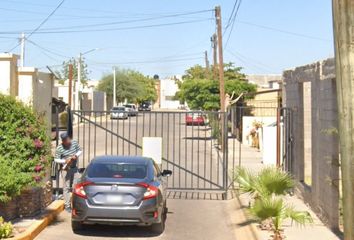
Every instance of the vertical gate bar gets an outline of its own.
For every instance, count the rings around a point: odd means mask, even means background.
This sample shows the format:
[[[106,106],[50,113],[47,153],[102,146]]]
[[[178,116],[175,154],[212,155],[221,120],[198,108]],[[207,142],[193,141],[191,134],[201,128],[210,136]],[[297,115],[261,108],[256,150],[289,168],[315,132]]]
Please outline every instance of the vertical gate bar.
[[[235,171],[235,159],[236,155],[235,154],[236,148],[235,150],[236,144],[236,137],[233,133],[233,137],[232,139],[233,143],[232,148],[232,174],[233,188],[234,190]],[[233,118],[234,120],[236,119],[234,118]],[[234,125],[234,123],[231,124]]]
[[[155,132],[154,136],[157,137],[157,112],[155,112]]]
[[[164,131],[163,133],[164,129],[164,114],[162,111],[161,116],[161,135],[162,141],[164,141],[163,137],[164,135]],[[163,143],[162,150],[162,155],[164,152],[163,148],[164,144]],[[168,169],[167,166],[166,168]],[[163,165],[163,162],[162,163]]]
[[[223,174],[224,180],[224,192],[225,190],[224,200],[228,199],[227,198],[228,186],[229,182],[228,171],[229,173],[228,164],[228,130],[227,125],[228,121],[227,117],[227,112],[224,112],[224,130],[225,128],[224,141],[223,154],[224,170]]]
[[[116,142],[117,146],[117,148],[116,152],[117,150],[117,155],[120,155],[120,121],[118,117],[116,121],[117,125],[117,144]]]
[[[207,125],[208,124],[204,123],[204,150],[203,148],[204,154],[204,170],[203,177],[207,179],[208,179],[206,173],[206,169],[207,165],[206,161],[207,153]],[[204,182],[203,186],[205,190],[206,187],[206,182],[204,179]],[[212,181],[212,179],[210,179],[208,180]]]
[[[85,132],[86,132],[85,120],[83,120],[83,142],[82,148],[84,149],[83,154],[83,166],[85,169],[86,156],[85,141],[85,134],[86,136]],[[81,111],[80,113],[80,117],[78,118],[81,118],[80,120],[82,121],[82,117],[81,119],[82,113]]]
[[[105,114],[105,124],[106,122],[105,127],[105,155],[107,155],[107,146],[108,144],[107,145],[108,139],[107,141],[108,135],[108,130],[107,132],[108,125],[107,118],[107,114]]]
[[[218,148],[216,149],[215,149],[217,153],[217,158],[218,158],[216,163],[217,165],[217,181],[218,185],[223,185],[221,184],[220,183],[220,164],[223,164],[220,161],[220,149]],[[222,113],[221,112],[217,114],[217,123],[219,123],[215,126],[219,128],[219,130],[220,130],[222,126],[220,125],[222,124],[221,121],[221,115]],[[216,140],[218,143],[219,139],[222,140],[220,135],[220,131],[218,131],[218,135]]]
[[[239,150],[238,155],[239,159],[238,164],[240,168],[241,166],[241,158],[242,144],[241,146],[242,142],[242,135],[243,135],[242,131],[243,131],[242,127],[243,121],[242,123],[243,113],[243,109],[244,108],[240,107],[239,112],[239,124],[238,122],[239,128]]]
[[[87,113],[89,114],[89,118],[88,131],[88,163],[90,162],[91,158],[91,112]]]
[[[213,129],[211,128],[213,127],[211,124],[210,133],[210,137],[211,141],[210,142],[210,179],[213,180],[213,138],[212,133]],[[215,117],[212,115],[214,115],[213,113],[209,113],[210,119],[212,119],[212,121],[215,121]],[[213,187],[210,181],[210,188],[212,188]]]
[[[131,116],[129,119],[128,125],[129,123],[128,131],[129,129],[128,136],[129,141],[128,144],[128,155],[130,155],[131,151],[130,152],[131,146],[131,142],[130,144],[131,140]]]
[[[179,155],[178,160],[178,166],[179,164],[178,173],[178,187],[181,188],[181,112],[179,112],[179,138],[178,136],[179,141],[178,148],[179,148],[178,155]]]
[[[137,149],[138,143],[138,127],[139,115],[139,111],[136,117],[135,132],[135,155],[139,154],[137,153],[138,147]]]
[[[94,122],[94,157],[96,157],[96,152],[97,136],[97,131],[96,133],[97,129],[97,125],[96,127],[97,123],[97,112],[94,112],[94,119],[95,117]]]
[[[125,121],[127,120],[123,119],[122,122],[122,139],[123,137],[122,142],[122,148],[123,146],[122,150],[122,154],[125,155],[125,127],[126,123],[125,125],[126,122]],[[128,117],[129,119],[129,116]]]
[[[198,130],[197,139],[197,168],[198,176],[200,176],[200,155],[199,157],[200,153],[200,125],[198,122],[197,132]],[[200,180],[201,179],[197,178],[197,187],[199,190],[199,186]]]
[[[172,129],[173,133],[172,139],[173,149],[172,147],[173,155],[173,172],[175,172],[175,149],[176,151],[175,146],[175,126],[176,124],[175,119],[176,121],[175,117],[176,115],[177,114],[173,113],[173,131]],[[174,189],[175,187],[175,177],[173,176],[172,181],[172,185]]]
[[[170,161],[169,154],[169,147],[170,143],[169,145],[170,128],[170,114],[168,111],[167,116],[167,160]],[[169,162],[167,162],[167,169],[169,169]],[[169,187],[169,180],[167,177],[167,183]]]
[[[150,111],[149,116],[149,137],[151,137],[151,124],[152,126],[151,121],[151,117],[152,113]]]
[[[145,112],[143,112],[143,116],[142,129],[142,137],[145,137]]]
[[[111,134],[110,132],[111,136],[111,155],[113,155],[113,138],[114,140],[113,135],[113,131],[114,133],[113,128],[113,119],[110,119],[111,125]]]
[[[187,114],[186,112],[184,115],[185,122],[184,126],[185,130],[185,135],[184,139],[185,143],[184,156],[184,164],[185,162],[184,168],[187,169],[188,169],[187,165],[188,151],[188,146],[187,141],[188,139],[187,124],[186,120]],[[185,171],[184,182],[184,187],[187,188],[187,171]]]
[[[192,114],[192,129],[191,144],[192,142],[191,147],[191,172],[194,173],[194,121],[193,123],[194,111]],[[193,175],[191,175],[191,188],[194,188],[193,182],[194,178],[193,180]]]

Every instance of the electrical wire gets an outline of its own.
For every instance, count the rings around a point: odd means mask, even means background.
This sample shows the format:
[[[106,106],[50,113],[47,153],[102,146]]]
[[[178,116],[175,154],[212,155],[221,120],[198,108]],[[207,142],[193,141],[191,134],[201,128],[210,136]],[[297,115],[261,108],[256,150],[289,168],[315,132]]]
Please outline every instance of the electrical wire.
[[[201,57],[197,57],[195,58],[189,58],[171,59],[164,59],[145,61],[139,61],[121,62],[97,62],[87,59],[86,59],[94,64],[99,65],[118,65],[135,64],[140,64],[145,63],[143,64],[156,63],[173,62],[186,61],[193,60],[204,59]]]
[[[39,44],[36,43],[30,40],[26,40],[30,43],[40,49],[47,52],[60,57],[67,58],[72,58],[69,56],[63,55],[47,48],[39,45]]]
[[[107,26],[114,25],[130,23],[142,22],[155,20],[167,18],[171,18],[183,16],[199,14],[199,13],[203,13],[211,11],[212,10],[203,10],[199,11],[189,12],[184,13],[161,16],[158,16],[140,19],[130,20],[122,21],[110,22],[106,23],[88,24],[84,25],[68,26],[64,27],[48,28],[43,28],[42,31],[56,30],[69,29],[75,29],[79,28],[79,29],[91,27]],[[20,32],[26,32],[29,30],[24,30]]]
[[[234,10],[234,15],[231,21],[230,20],[231,27],[230,31],[224,46],[224,49],[226,49],[229,42],[230,38],[232,34],[233,28],[234,30],[235,21],[237,17],[240,7],[242,3],[242,0],[236,0],[235,5],[235,6],[237,5],[235,12]]]
[[[25,38],[28,39],[35,33],[49,20],[51,16],[53,16],[58,9],[62,6],[65,1],[66,0],[61,0],[61,1],[53,11],[38,25],[34,30],[30,32],[28,36]],[[8,51],[9,52],[11,52],[21,44],[22,43],[18,43],[17,45]]]
[[[113,31],[126,30],[141,29],[159,27],[188,24],[208,21],[211,19],[209,18],[205,18],[207,19],[188,21],[173,22],[169,23],[159,24],[143,25],[139,26],[123,27],[117,28],[95,29],[81,30],[53,31],[37,31],[36,34],[56,34],[71,33],[75,33],[94,32],[98,32]],[[10,31],[12,32],[0,32],[0,34],[19,34],[22,32],[14,32]]]

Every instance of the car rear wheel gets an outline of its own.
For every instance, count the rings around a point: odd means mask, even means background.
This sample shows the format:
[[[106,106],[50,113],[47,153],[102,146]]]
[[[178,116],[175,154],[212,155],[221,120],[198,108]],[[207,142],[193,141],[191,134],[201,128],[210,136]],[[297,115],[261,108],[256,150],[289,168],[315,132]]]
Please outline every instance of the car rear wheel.
[[[74,233],[84,230],[84,224],[80,223],[82,222],[75,221],[71,221],[72,230]]]
[[[152,232],[153,232],[160,235],[161,234],[164,232],[165,226],[165,217],[163,213],[161,217],[161,222],[159,223],[153,224],[151,227]]]

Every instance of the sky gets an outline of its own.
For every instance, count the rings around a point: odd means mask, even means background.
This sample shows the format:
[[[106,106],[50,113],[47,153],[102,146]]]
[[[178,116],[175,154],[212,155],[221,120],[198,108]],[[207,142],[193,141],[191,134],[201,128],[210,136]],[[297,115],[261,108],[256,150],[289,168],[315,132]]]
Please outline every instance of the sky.
[[[217,5],[221,6],[222,20],[224,29],[227,24],[236,0],[75,0],[65,0],[59,9],[35,32],[26,40],[25,66],[34,66],[46,72],[46,66],[59,70],[62,62],[92,49],[97,49],[84,55],[90,74],[90,78],[99,80],[103,75],[111,72],[113,66],[134,69],[151,76],[158,74],[161,78],[183,73],[186,69],[196,64],[204,65],[204,51],[208,51],[209,61],[212,62],[212,55],[210,38],[215,31],[215,19],[213,10]],[[229,26],[223,35],[224,43],[224,62],[232,62],[242,67],[245,74],[280,74],[284,70],[334,56],[331,0],[242,0],[233,26]],[[18,38],[21,32],[31,33],[54,10],[61,0],[0,0],[0,52],[7,52],[14,48],[13,53],[19,54]]]

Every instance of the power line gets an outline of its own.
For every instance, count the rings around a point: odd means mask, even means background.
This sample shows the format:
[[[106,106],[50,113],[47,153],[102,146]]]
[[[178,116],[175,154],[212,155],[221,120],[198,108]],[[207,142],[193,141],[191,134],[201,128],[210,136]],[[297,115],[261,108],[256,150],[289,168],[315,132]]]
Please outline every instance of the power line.
[[[242,1],[243,0],[236,0],[235,5],[235,6],[237,5],[234,15],[230,22],[231,26],[231,27],[227,40],[226,40],[224,48],[226,49],[229,41],[232,34],[233,28],[234,30],[235,21],[237,17],[237,15],[239,11]]]
[[[66,0],[61,0],[61,1],[57,6],[43,21],[31,32],[29,34],[26,38],[28,39],[36,32],[49,20],[51,16],[53,16],[58,9],[62,6],[65,1]],[[18,43],[17,46],[14,47],[7,52],[11,52],[21,44],[22,43]]]
[[[197,57],[195,58],[188,58],[170,59],[161,59],[157,60],[141,61],[120,62],[97,62],[87,59],[86,59],[94,64],[99,65],[118,65],[135,64],[140,64],[144,63],[145,64],[152,63],[156,63],[173,62],[177,62],[181,61],[194,60],[203,59],[203,57]]]
[[[113,25],[130,23],[141,22],[149,21],[167,18],[171,18],[183,16],[199,14],[199,13],[203,13],[213,11],[211,10],[202,10],[200,11],[188,12],[184,13],[168,15],[151,17],[147,18],[131,20],[102,23],[92,24],[80,25],[63,27],[49,28],[45,28],[41,30],[44,31],[53,30],[70,29],[74,29],[79,28],[79,29],[83,28],[92,27],[106,26]],[[20,32],[25,32],[29,30],[24,30]]]
[[[30,43],[40,49],[47,52],[60,57],[67,58],[71,58],[70,56],[66,56],[51,50],[45,47],[41,46],[34,42],[30,40],[26,40]]]
[[[276,28],[269,26],[261,25],[249,22],[243,21],[239,21],[239,20],[236,22],[243,24],[260,28],[273,31],[278,32],[295,36],[311,39],[323,41],[327,42],[331,41],[329,39],[325,39],[320,37],[308,35],[301,33],[293,32],[286,30]]]
[[[188,21],[184,21],[168,23],[160,24],[143,25],[139,26],[126,27],[114,28],[98,29],[78,30],[57,31],[37,31],[36,34],[50,34],[69,33],[75,33],[94,32],[114,31],[124,30],[141,29],[159,27],[169,26],[186,24],[202,22],[208,21],[211,19],[209,18],[205,18],[207,19]],[[21,32],[14,32],[10,31],[12,32],[0,32],[0,34],[18,34]]]

